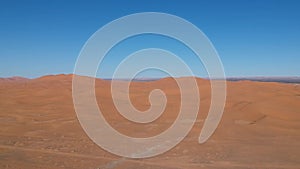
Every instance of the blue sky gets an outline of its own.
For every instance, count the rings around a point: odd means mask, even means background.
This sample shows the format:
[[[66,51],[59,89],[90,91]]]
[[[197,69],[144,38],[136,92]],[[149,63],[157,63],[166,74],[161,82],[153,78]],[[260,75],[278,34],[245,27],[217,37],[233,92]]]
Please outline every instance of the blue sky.
[[[78,55],[85,42],[93,33],[106,24],[113,20],[126,15],[139,12],[161,12],[173,14],[183,18],[194,24],[204,32],[212,42],[220,55],[227,76],[300,76],[300,1],[284,0],[279,1],[271,0],[254,0],[200,1],[154,0],[148,1],[144,0],[112,1],[61,1],[57,0],[49,1],[42,0],[38,1],[0,1],[0,77],[21,76],[32,78],[49,74],[72,73]],[[160,47],[172,50],[182,51],[180,57],[188,63],[197,76],[206,76],[201,63],[194,61],[187,51],[171,40],[155,36],[146,36],[131,39],[127,41],[127,51],[148,47]],[[123,56],[115,55],[106,60],[104,66],[100,66],[99,77],[109,77],[113,69],[113,65],[117,65]],[[147,72],[145,76],[161,76],[154,72]],[[121,47],[114,53],[123,53]]]

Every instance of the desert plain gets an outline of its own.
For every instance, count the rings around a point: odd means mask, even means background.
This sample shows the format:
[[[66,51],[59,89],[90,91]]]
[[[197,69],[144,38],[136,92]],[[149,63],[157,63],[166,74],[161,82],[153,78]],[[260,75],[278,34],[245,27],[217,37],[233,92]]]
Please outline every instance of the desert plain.
[[[72,97],[72,75],[51,75],[34,79],[16,78],[0,78],[0,169],[7,169],[142,169],[197,169],[201,168],[216,169],[300,169],[300,85],[295,83],[289,83],[242,81],[227,82],[227,97],[223,116],[217,129],[210,139],[203,144],[198,144],[198,138],[211,103],[210,82],[204,79],[197,78],[200,96],[200,108],[196,122],[192,129],[184,140],[171,150],[156,157],[141,159],[129,159],[114,155],[100,148],[89,138],[80,125],[74,109]],[[135,81],[130,84],[130,97],[133,104],[137,109],[144,111],[148,109],[150,105],[148,98],[150,92],[154,89],[160,89],[165,92],[168,102],[162,116],[152,123],[142,124],[132,123],[119,114],[113,103],[110,91],[112,81],[96,79],[95,88],[98,104],[109,124],[118,131],[131,137],[148,137],[158,134],[170,127],[177,116],[180,105],[180,93],[176,81],[172,78],[164,78],[159,80],[149,81]]]

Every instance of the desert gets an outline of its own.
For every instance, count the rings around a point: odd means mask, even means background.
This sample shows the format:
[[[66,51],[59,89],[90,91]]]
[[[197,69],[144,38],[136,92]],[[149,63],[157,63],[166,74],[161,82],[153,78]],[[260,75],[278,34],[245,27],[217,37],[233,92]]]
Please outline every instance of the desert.
[[[220,169],[257,168],[288,169],[297,169],[300,165],[300,85],[296,83],[260,82],[246,80],[236,81],[227,81],[227,98],[224,113],[218,128],[209,140],[203,144],[198,144],[198,137],[210,106],[210,80],[197,78],[200,96],[200,108],[196,122],[192,129],[184,140],[168,152],[152,158],[140,159],[134,159],[119,157],[100,148],[88,137],[80,125],[75,113],[72,98],[72,75],[50,75],[33,79],[19,78],[0,78],[0,168],[7,169],[106,169],[187,169],[210,168]],[[98,104],[109,124],[121,133],[134,137],[147,137],[155,135],[170,127],[177,115],[180,105],[180,92],[174,78],[169,77],[150,81],[132,81],[130,87],[130,97],[133,105],[142,112],[150,107],[148,96],[153,89],[160,89],[165,92],[168,102],[162,115],[152,123],[142,124],[132,123],[120,115],[114,106],[110,92],[111,80],[95,79],[95,88]]]

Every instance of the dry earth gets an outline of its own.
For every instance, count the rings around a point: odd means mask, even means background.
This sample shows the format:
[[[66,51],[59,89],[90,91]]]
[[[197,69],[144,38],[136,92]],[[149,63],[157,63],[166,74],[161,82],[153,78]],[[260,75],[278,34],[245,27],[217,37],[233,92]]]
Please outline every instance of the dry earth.
[[[195,125],[184,141],[171,150],[161,155],[151,158],[137,160],[118,157],[103,150],[93,143],[87,136],[77,120],[72,101],[72,75],[55,75],[33,79],[13,78],[0,80],[0,169],[94,169],[98,168],[117,169],[181,169],[218,168],[225,169],[230,168],[234,169],[241,168],[287,169],[291,168],[296,169],[300,168],[300,85],[268,82],[254,82],[248,81],[228,82],[227,97],[226,105],[222,120],[213,136],[204,144],[198,144],[198,137],[210,106],[210,84],[208,80],[197,79],[201,96],[200,111]],[[136,137],[146,137],[158,134],[168,128],[176,117],[179,109],[180,98],[178,88],[173,78],[166,78],[161,80],[146,82],[133,82],[130,89],[131,99],[138,110],[147,110],[150,105],[148,98],[149,92],[154,89],[159,88],[165,92],[168,99],[167,106],[162,116],[152,123],[144,124],[131,123],[123,118],[117,111],[112,102],[110,92],[110,81],[96,79],[96,92],[99,105],[104,115],[113,127],[124,134]]]

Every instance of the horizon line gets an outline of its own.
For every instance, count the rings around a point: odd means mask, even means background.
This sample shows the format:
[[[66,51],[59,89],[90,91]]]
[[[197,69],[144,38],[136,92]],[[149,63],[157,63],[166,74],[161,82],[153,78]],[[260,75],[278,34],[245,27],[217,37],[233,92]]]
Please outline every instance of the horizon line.
[[[236,81],[247,81],[270,82],[289,83],[300,83],[300,76],[263,76],[265,75],[257,76],[230,76],[223,78],[211,78],[207,77],[191,76],[186,76],[174,77],[170,76],[160,77],[141,77],[132,79],[128,78],[119,78],[99,77],[86,76],[80,75],[76,75],[79,76],[88,77],[103,80],[111,80],[130,81],[151,81],[160,80],[166,78],[192,78],[190,77],[208,80],[217,80]],[[61,73],[59,74],[53,74],[45,75],[34,78],[29,78],[20,76],[0,77],[0,79],[16,79],[31,80],[43,78],[49,76],[73,76],[77,74],[70,73],[68,74]]]
[[[34,79],[36,79],[48,76],[67,76],[72,75],[82,76],[100,79],[105,79],[109,80],[116,79],[123,79],[130,80],[130,78],[121,78],[103,77],[96,77],[84,75],[79,75],[72,73],[58,73],[56,74],[47,74],[35,77],[29,77],[17,75],[2,77],[0,75],[0,78],[4,79],[15,78]],[[235,76],[225,76],[225,79],[238,78],[300,78],[300,75],[239,75]],[[170,76],[158,77],[154,77],[148,76],[150,77],[144,77],[132,78],[135,79],[160,79],[172,77],[173,78],[178,78],[193,77],[198,78],[209,79],[209,77],[207,76]],[[211,78],[214,79],[223,79],[221,78]]]

